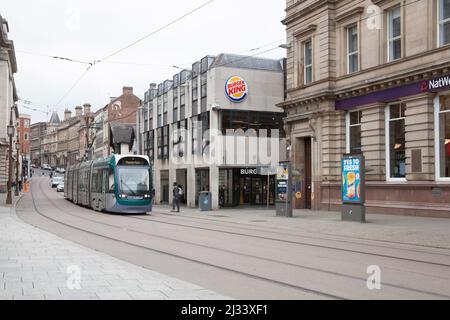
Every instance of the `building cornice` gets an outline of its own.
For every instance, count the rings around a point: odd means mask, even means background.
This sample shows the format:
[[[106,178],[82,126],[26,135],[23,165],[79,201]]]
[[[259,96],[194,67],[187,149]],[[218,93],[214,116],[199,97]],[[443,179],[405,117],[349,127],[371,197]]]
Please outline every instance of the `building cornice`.
[[[316,31],[317,30],[317,26],[316,24],[312,24],[307,27],[297,31],[293,33],[293,36],[297,38],[301,38]]]
[[[361,7],[356,7],[341,14],[335,18],[336,23],[340,23],[347,19],[351,18],[357,15],[361,15],[364,11],[364,7],[359,6]]]
[[[363,82],[352,83],[345,87],[333,88],[337,82],[366,73],[379,70],[388,67],[392,65],[399,64],[434,53],[449,50],[450,46],[446,46],[412,56],[404,58],[394,62],[377,66],[369,69],[364,70],[357,74],[347,75],[337,78],[327,78],[313,83],[305,87],[299,87],[286,91],[289,93],[301,92],[301,90],[325,83],[330,82],[329,89],[324,92],[314,92],[306,96],[302,96],[286,100],[276,106],[283,108],[289,108],[309,103],[315,99],[324,95],[332,96],[331,100],[340,100],[359,96],[386,89],[409,84],[423,80],[427,80],[436,76],[449,74],[450,70],[450,58],[438,64],[419,66],[406,72],[403,70],[399,73],[387,75],[379,78],[371,79],[367,79]]]
[[[307,15],[324,6],[328,5],[332,5],[336,4],[337,0],[319,0],[293,14],[289,15],[283,20],[281,21],[283,25],[286,25],[291,23]],[[299,5],[307,1],[300,1],[298,2],[297,2],[292,6],[286,9],[288,11],[297,5]]]

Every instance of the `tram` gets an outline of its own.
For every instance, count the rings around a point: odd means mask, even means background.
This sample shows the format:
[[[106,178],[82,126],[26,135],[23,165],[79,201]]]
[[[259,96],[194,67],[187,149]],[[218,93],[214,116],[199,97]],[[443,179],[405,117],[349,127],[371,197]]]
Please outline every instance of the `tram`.
[[[65,189],[64,194],[66,199],[78,205],[91,208],[97,211],[104,212],[127,214],[142,214],[152,211],[152,192],[153,188],[151,168],[149,158],[145,156],[115,155],[109,157],[93,161],[88,161],[69,167],[65,174]]]

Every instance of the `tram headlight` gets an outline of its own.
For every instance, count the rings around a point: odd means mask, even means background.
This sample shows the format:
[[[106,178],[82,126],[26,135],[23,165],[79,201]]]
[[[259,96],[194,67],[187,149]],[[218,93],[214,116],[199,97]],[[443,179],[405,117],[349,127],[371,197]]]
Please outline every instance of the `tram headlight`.
[[[147,199],[151,198],[151,195],[147,194],[146,195],[145,193],[144,198]]]
[[[127,197],[127,195],[125,194],[120,194],[119,197],[121,199],[126,199]]]

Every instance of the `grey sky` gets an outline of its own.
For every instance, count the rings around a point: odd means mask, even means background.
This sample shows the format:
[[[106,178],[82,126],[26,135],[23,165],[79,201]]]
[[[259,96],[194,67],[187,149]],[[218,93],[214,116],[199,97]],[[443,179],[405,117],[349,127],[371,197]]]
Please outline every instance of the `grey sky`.
[[[169,66],[190,67],[193,62],[208,54],[229,53],[253,54],[274,48],[285,41],[284,27],[280,22],[284,17],[285,0],[218,0],[156,35],[113,57],[105,63],[94,66],[71,93],[55,108],[56,104],[85,70],[87,65],[67,62],[27,53],[35,53],[91,61],[103,58],[108,55],[206,2],[206,0],[174,0],[156,1],[130,0],[126,1],[88,0],[59,1],[54,0],[2,0],[1,15],[8,20],[10,27],[10,37],[15,43],[19,71],[15,77],[20,99],[32,101],[32,107],[46,111],[47,105],[53,110],[57,109],[61,116],[65,107],[74,110],[74,106],[89,102],[95,110],[106,105],[110,96],[119,96],[123,86],[134,86],[136,96],[142,97],[150,82],[159,82],[171,78],[178,70]],[[32,114],[32,122],[46,121],[46,114],[21,108],[20,113]],[[275,49],[259,56],[281,58],[286,54],[284,49]],[[261,48],[255,51],[249,51],[255,48]]]

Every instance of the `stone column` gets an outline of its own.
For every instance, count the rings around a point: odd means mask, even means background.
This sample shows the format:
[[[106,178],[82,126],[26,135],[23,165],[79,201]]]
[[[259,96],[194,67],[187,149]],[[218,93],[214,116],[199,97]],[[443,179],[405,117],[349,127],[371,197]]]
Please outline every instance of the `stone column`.
[[[386,181],[386,170],[385,137],[385,105],[380,103],[362,110],[361,137],[362,150],[366,160],[366,168],[368,169],[366,173],[366,181]]]
[[[405,133],[406,145],[406,173],[408,181],[434,181],[435,177],[435,167],[434,163],[435,159],[434,138],[434,94],[426,93],[402,100],[406,105]]]

